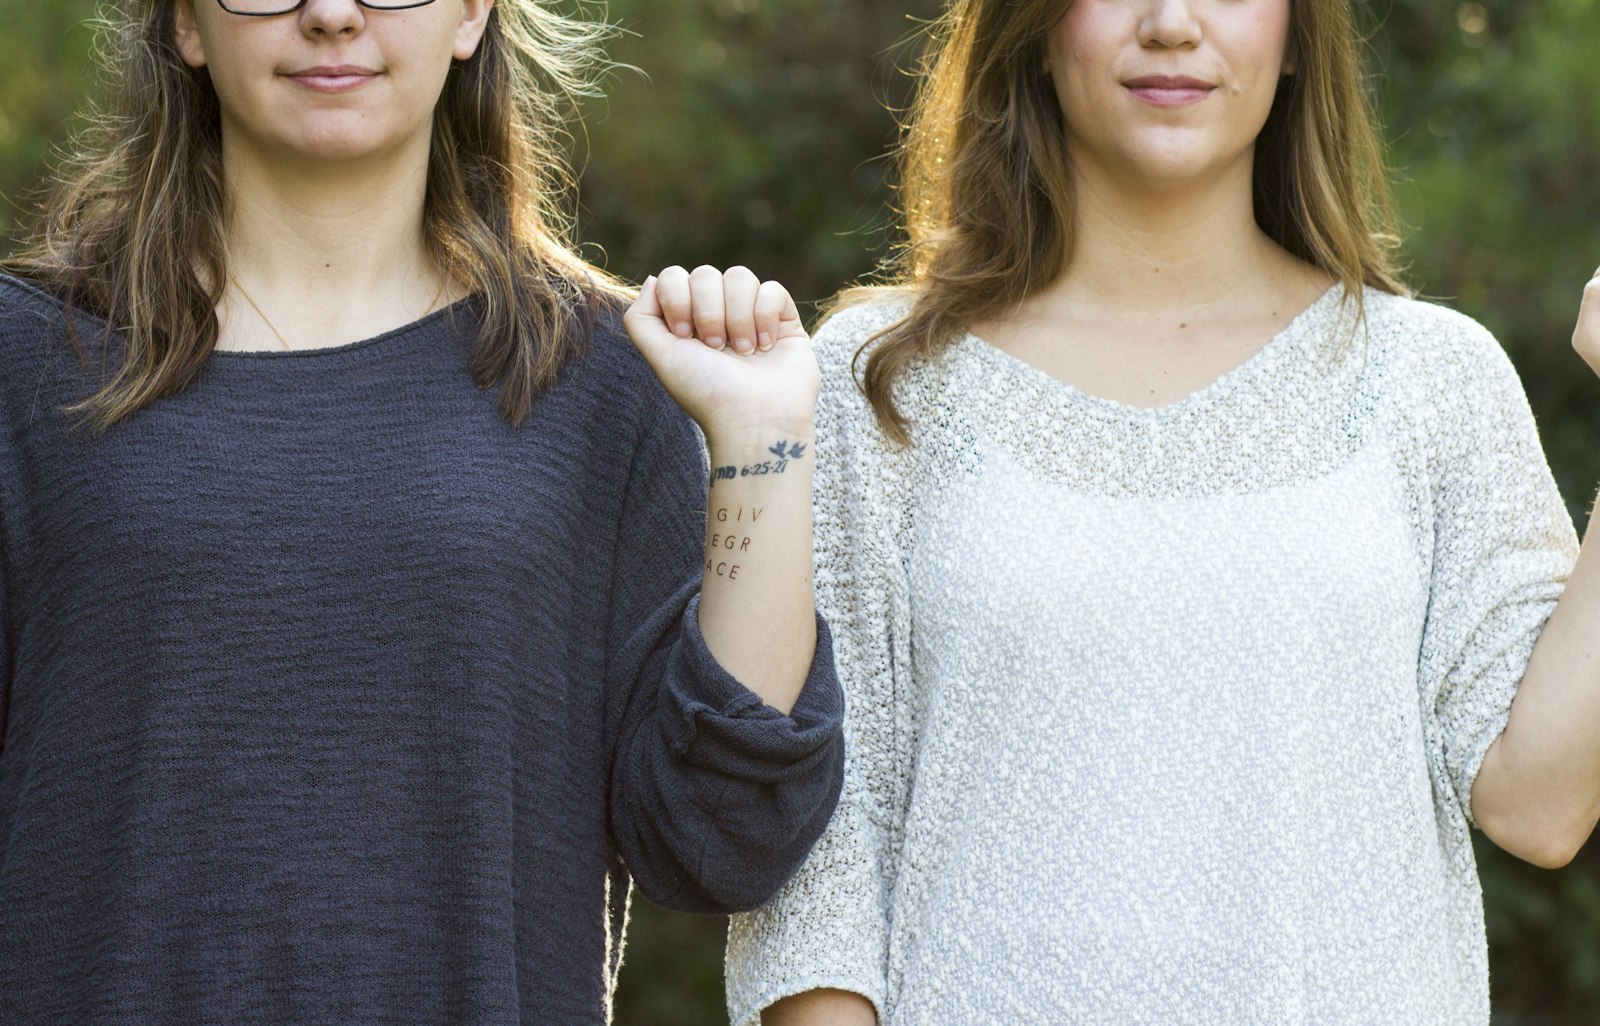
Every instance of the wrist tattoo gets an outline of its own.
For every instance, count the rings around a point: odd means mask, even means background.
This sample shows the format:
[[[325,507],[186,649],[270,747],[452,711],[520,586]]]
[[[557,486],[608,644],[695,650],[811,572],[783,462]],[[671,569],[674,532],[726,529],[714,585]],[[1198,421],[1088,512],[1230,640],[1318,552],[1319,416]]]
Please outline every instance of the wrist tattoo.
[[[705,577],[715,576],[735,580],[742,567],[738,564],[725,561],[724,557],[737,556],[751,552],[753,538],[741,532],[744,525],[754,525],[765,511],[764,507],[720,507],[708,514]],[[735,529],[731,533],[728,529],[729,525]]]
[[[791,462],[800,461],[805,455],[809,445],[784,439],[771,446],[766,450],[776,458],[748,465],[728,465],[712,468],[711,485],[714,486],[717,482],[731,480],[742,477],[751,477],[783,474]]]

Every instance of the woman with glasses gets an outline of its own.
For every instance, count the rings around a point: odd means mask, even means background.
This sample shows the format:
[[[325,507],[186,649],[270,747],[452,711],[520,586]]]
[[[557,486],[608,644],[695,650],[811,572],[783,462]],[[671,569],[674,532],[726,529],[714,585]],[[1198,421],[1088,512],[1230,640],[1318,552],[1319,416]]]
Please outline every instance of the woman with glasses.
[[[104,49],[117,89],[109,112],[73,155],[27,249],[9,261],[0,285],[0,1018],[7,1025],[603,1023],[609,1016],[631,881],[660,904],[703,913],[754,907],[777,889],[824,827],[840,785],[842,701],[810,592],[811,426],[818,370],[788,294],[744,271],[694,277],[726,302],[696,330],[663,323],[651,284],[623,323],[623,288],[573,255],[564,238],[566,173],[557,157],[562,97],[578,88],[597,33],[526,0],[163,0],[123,6]],[[709,493],[698,424],[718,468]]]

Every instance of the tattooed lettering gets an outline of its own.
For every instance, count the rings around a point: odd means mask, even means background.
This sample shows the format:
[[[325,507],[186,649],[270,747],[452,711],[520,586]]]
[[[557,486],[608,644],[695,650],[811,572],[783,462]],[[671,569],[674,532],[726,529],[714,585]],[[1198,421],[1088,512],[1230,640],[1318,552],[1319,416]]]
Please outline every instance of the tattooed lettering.
[[[808,448],[808,444],[796,442],[792,443],[786,439],[771,446],[767,449],[776,459],[745,465],[732,465],[712,468],[711,482],[713,486],[720,481],[732,480],[737,477],[755,477],[784,474],[791,463],[804,457]]]
[[[754,538],[736,529],[741,525],[747,527],[757,522],[764,511],[764,507],[717,507],[709,511],[706,540],[705,577],[715,576],[737,581],[742,564],[721,561],[726,554],[740,555],[752,552]],[[735,533],[729,533],[726,527],[736,527]]]

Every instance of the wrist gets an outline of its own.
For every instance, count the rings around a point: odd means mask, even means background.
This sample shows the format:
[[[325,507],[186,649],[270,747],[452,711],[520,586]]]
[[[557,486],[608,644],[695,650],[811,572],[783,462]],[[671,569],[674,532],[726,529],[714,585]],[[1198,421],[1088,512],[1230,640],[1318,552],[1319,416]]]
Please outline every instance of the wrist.
[[[805,447],[805,452],[808,456],[815,437],[814,421],[809,418],[788,420],[775,419],[759,423],[716,427],[705,432],[708,449],[715,455],[719,454],[729,458],[751,458],[764,454],[771,455],[778,443],[784,443],[787,451],[797,444]]]
[[[720,482],[748,483],[752,479],[760,479],[775,484],[782,480],[810,481],[814,458],[813,447],[814,432],[809,424],[791,424],[784,428],[775,426],[708,439],[712,489]]]

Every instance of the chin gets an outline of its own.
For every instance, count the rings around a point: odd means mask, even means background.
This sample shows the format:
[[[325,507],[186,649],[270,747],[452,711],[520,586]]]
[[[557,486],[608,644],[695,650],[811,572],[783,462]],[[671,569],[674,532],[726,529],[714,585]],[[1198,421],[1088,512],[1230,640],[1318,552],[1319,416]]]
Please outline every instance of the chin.
[[[1119,161],[1120,174],[1163,190],[1188,188],[1220,177],[1241,166],[1248,172],[1250,167],[1249,150],[1239,152],[1232,148],[1225,150],[1212,143],[1190,138],[1178,140],[1171,139],[1161,140],[1159,144],[1136,147],[1123,152]]]
[[[285,142],[287,148],[310,160],[347,161],[374,157],[397,150],[405,140],[374,129],[378,126],[360,122],[353,124],[324,124],[307,127]]]

